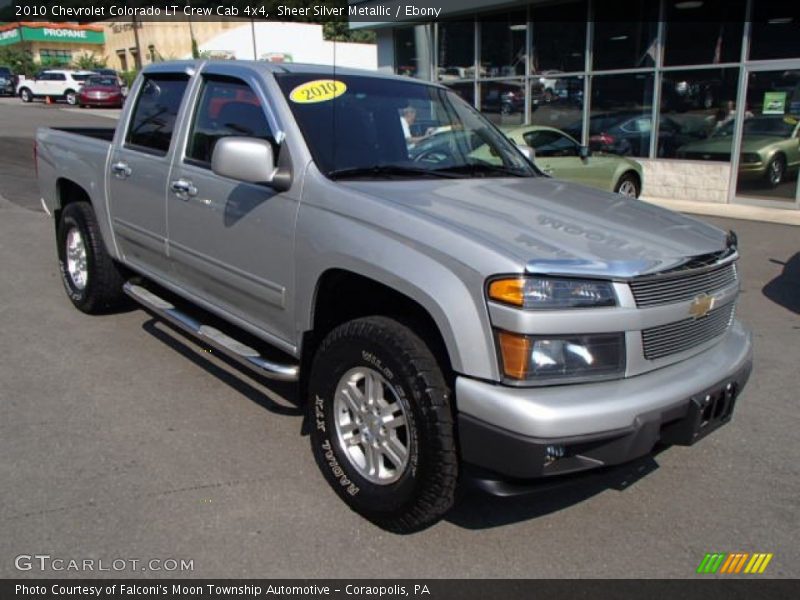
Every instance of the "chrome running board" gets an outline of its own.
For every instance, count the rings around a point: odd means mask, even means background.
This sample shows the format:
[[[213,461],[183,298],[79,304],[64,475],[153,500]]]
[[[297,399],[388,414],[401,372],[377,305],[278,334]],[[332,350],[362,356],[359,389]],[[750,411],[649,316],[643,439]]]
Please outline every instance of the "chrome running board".
[[[123,289],[127,295],[153,313],[183,331],[195,337],[201,342],[210,346],[242,365],[268,378],[281,381],[296,382],[299,377],[299,365],[275,363],[264,358],[254,349],[238,341],[215,328],[201,323],[178,309],[173,305],[145,288],[129,281],[124,284]]]

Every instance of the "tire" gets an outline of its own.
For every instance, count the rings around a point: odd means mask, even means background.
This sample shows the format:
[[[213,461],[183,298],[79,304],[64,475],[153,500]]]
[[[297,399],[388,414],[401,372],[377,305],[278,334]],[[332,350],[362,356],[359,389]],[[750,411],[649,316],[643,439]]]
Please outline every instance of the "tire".
[[[125,278],[121,269],[108,254],[99,230],[94,212],[90,204],[86,202],[74,202],[67,205],[61,213],[57,233],[59,268],[64,286],[68,296],[76,308],[87,314],[101,314],[120,308],[126,304],[126,298],[122,290]]]
[[[631,172],[627,172],[622,175],[616,185],[614,191],[619,194],[634,198],[638,198],[641,192],[641,185],[638,176]]]
[[[768,163],[765,174],[765,181],[768,186],[773,188],[776,187],[783,182],[786,175],[786,158],[781,154],[777,154]]]
[[[19,93],[20,97],[23,102],[28,103],[32,102],[33,98],[32,94],[28,88],[22,88]]]
[[[451,394],[442,371],[428,346],[407,327],[390,318],[376,316],[350,321],[334,329],[323,340],[314,357],[308,387],[308,404],[312,451],[319,467],[329,484],[350,508],[383,529],[397,533],[409,533],[423,529],[437,522],[453,505],[457,483],[458,463],[450,401]],[[372,381],[372,389],[381,391],[372,407],[360,401],[367,397],[368,380]],[[370,447],[382,449],[372,451],[372,469],[368,469],[367,452]],[[383,407],[380,419],[369,410]],[[348,394],[336,392],[341,389],[359,390]],[[402,453],[398,448],[406,448],[405,461]]]
[[[67,90],[64,94],[64,98],[68,105],[75,106],[78,101],[76,92],[72,90]]]

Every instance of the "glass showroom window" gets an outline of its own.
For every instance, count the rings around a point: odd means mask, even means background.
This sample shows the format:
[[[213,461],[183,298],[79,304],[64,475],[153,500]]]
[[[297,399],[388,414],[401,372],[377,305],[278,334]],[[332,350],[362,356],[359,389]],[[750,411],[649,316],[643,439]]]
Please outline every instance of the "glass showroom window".
[[[470,81],[471,82],[455,82],[451,83],[443,82],[460,97],[468,103],[474,106],[475,104],[475,94],[474,83]]]
[[[530,91],[531,111],[531,120],[534,125],[546,126],[564,130],[568,129],[577,140],[581,140],[584,90],[585,79],[583,76],[559,78],[553,78],[545,76],[531,77]]]
[[[480,50],[481,56],[479,77],[503,77],[524,76],[526,65],[526,35],[527,27],[525,10],[511,13],[507,13],[507,17],[495,16],[481,23],[480,28]]]
[[[666,15],[664,61],[665,66],[730,63],[740,61],[745,9],[745,0],[706,0],[702,2],[667,0],[665,6]],[[727,14],[728,22],[717,21],[720,14]]]
[[[524,122],[525,106],[525,86],[523,78],[515,80],[493,81],[480,83],[481,101],[480,108],[482,113],[494,123],[500,126],[520,125]]]
[[[445,81],[473,78],[475,77],[475,23],[471,21],[454,21],[439,24],[437,37],[438,49],[438,80]]]
[[[611,153],[625,156],[648,157],[652,130],[653,73],[632,73],[621,75],[608,75],[594,76],[592,80],[592,94],[590,106],[589,137],[589,146],[593,151]],[[574,127],[565,130],[576,139],[580,139],[580,131],[576,132]]]
[[[659,157],[701,160],[729,161],[731,153],[730,138],[723,133],[732,127],[736,112],[736,102],[739,72],[738,68],[666,71],[662,75],[659,127]]]
[[[394,31],[394,49],[395,73],[428,80],[430,76],[430,63],[432,58],[430,28],[425,25],[403,28]]]
[[[595,3],[593,46],[593,69],[604,70],[651,67],[655,64],[657,45],[656,41],[658,14],[658,3],[651,0],[617,0],[613,2]]]
[[[749,59],[756,60],[786,58],[800,58],[800,19],[797,13],[797,4],[780,0],[754,0],[752,6],[752,27]]]
[[[533,7],[531,11],[533,47],[532,51],[531,74],[548,74],[579,71],[585,70],[586,28],[587,8],[586,1],[568,4],[551,6],[541,8]]]

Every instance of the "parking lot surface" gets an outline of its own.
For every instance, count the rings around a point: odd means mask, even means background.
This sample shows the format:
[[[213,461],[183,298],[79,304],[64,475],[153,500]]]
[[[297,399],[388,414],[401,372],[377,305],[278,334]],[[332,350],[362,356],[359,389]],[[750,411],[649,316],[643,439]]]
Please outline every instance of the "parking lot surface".
[[[252,379],[138,310],[94,318],[75,311],[63,292],[56,267],[53,223],[39,207],[32,162],[32,139],[36,126],[113,126],[114,112],[79,110],[0,99],[0,391],[0,577],[79,576],[93,573],[17,571],[16,556],[39,553],[67,559],[181,559],[193,561],[193,570],[102,573],[110,576],[277,577],[692,577],[706,552],[774,552],[765,576],[800,577],[800,497],[797,375],[800,364],[800,227],[708,218],[717,226],[736,229],[740,240],[743,290],[737,313],[754,330],[756,359],[753,376],[737,406],[732,423],[692,448],[675,447],[567,490],[502,500],[466,491],[448,519],[423,532],[403,537],[383,532],[348,510],[328,487],[313,462],[294,387]]]

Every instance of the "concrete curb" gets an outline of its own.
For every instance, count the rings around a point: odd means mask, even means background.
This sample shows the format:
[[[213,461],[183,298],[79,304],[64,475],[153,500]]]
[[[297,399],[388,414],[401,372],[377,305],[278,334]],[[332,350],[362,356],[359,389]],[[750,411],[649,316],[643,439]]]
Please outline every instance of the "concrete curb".
[[[658,198],[642,197],[641,199],[647,202],[672,210],[686,213],[711,216],[745,220],[760,221],[786,225],[800,226],[800,210],[760,207],[746,205],[676,200]]]

